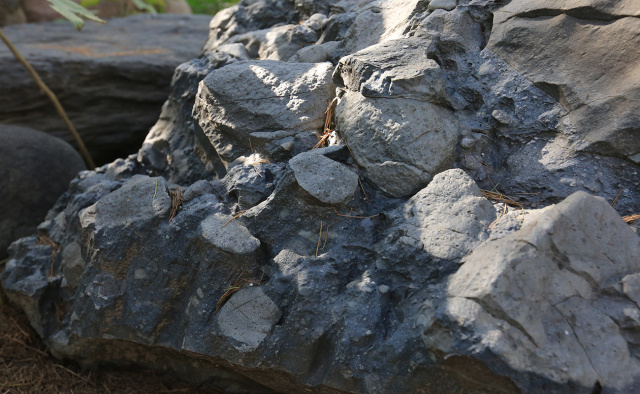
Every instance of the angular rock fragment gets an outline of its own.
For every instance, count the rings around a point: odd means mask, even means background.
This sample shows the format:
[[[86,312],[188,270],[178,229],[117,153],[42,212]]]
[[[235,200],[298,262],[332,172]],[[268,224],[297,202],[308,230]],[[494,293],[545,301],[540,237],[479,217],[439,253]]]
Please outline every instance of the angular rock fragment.
[[[237,255],[245,255],[253,252],[260,246],[260,241],[251,235],[247,229],[233,220],[231,216],[219,214],[214,214],[204,219],[200,225],[202,236],[209,242],[223,251]]]
[[[640,98],[640,74],[636,66],[640,61],[640,22],[637,3],[631,0],[605,2],[592,0],[585,0],[563,4],[546,1],[532,3],[525,0],[511,2],[495,14],[494,25],[488,47],[545,92],[559,101],[568,113],[564,119],[566,129],[580,136],[579,148],[606,155],[628,157],[640,153],[639,134],[640,113],[637,109],[637,103]],[[549,44],[540,46],[541,41]]]
[[[432,343],[446,352],[460,351],[462,346],[468,346],[465,351],[474,354],[490,351],[516,371],[530,371],[559,384],[575,384],[585,388],[592,387],[598,380],[602,386],[624,391],[636,386],[640,376],[640,363],[630,349],[635,343],[627,328],[623,328],[619,317],[630,307],[637,313],[638,306],[629,302],[625,303],[620,281],[628,275],[635,275],[640,267],[640,239],[622,220],[605,200],[579,192],[532,219],[519,230],[503,238],[483,244],[465,259],[463,266],[449,281],[448,292],[449,298],[444,307],[445,321],[476,334],[456,346],[456,350]],[[429,337],[437,338],[434,331]]]
[[[314,151],[300,154],[289,161],[289,164],[293,170],[297,182],[302,188],[314,197],[322,202],[329,204],[338,204],[343,203],[354,194],[358,186],[358,177],[356,173],[343,164],[330,159],[323,155]]]
[[[311,64],[303,63],[288,63],[272,61],[252,61],[233,64],[213,72],[201,83],[194,109],[194,116],[215,149],[223,160],[232,161],[251,148],[250,133],[283,130],[291,130],[300,133],[311,133],[320,130],[324,122],[326,108],[334,89],[331,80],[332,65],[328,63]]]

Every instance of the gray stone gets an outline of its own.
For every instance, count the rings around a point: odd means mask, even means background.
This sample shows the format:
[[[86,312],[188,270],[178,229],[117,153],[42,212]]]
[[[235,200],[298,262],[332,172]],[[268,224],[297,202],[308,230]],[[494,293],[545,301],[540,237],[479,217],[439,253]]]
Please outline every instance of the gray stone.
[[[81,171],[87,169],[81,157],[70,145],[59,139],[38,131],[23,127],[0,125],[0,181],[0,186],[3,191],[0,197],[0,204],[5,207],[0,218],[0,259],[7,257],[6,248],[16,239],[33,234],[38,224],[43,221],[48,210],[52,208],[58,198],[68,187],[70,181]]]
[[[365,2],[364,6],[357,7],[356,15],[350,26],[348,31],[345,35],[344,48],[345,53],[350,54],[368,47],[390,39],[401,38],[408,27],[410,17],[414,14],[419,13],[423,8],[422,2],[418,0],[405,1],[401,0],[394,0],[386,1],[381,1]]]
[[[80,224],[85,229],[93,227],[97,233],[120,227],[133,228],[142,228],[155,218],[168,217],[171,207],[171,199],[167,191],[167,185],[163,178],[153,178],[138,175],[132,178],[120,188],[97,201],[94,205],[87,208],[80,213]]]
[[[234,220],[231,216],[219,214],[214,214],[204,219],[200,226],[203,238],[215,246],[226,252],[238,255],[245,255],[254,252],[260,245],[260,241],[251,235],[249,231],[243,226]]]
[[[437,9],[443,9],[447,11],[450,11],[454,9],[457,5],[457,0],[431,0],[429,3],[429,9],[433,11]]]
[[[411,98],[417,100],[448,104],[442,70],[435,60],[428,58],[428,52],[425,48],[430,46],[429,42],[422,39],[398,39],[387,41],[367,48],[352,55],[342,58],[334,74],[337,82],[351,91],[360,92],[363,96],[372,98],[385,97]]]
[[[208,17],[204,16],[166,14],[157,16],[143,15],[111,19],[107,25],[87,24],[80,34],[69,24],[52,22],[33,25],[12,25],[3,31],[25,58],[29,61],[60,100],[96,162],[100,164],[134,153],[158,117],[161,105],[170,91],[171,74],[179,64],[197,55],[206,37]],[[43,131],[73,143],[73,139],[48,98],[43,94],[24,68],[3,44],[0,48],[0,63],[4,64],[0,79],[0,122],[29,127]]]
[[[272,61],[254,61],[233,64],[211,73],[201,83],[194,109],[194,115],[220,157],[227,161],[232,161],[250,149],[250,133],[283,130],[295,130],[299,132],[311,132],[320,129],[324,123],[324,112],[333,92],[334,88],[330,81],[332,67],[330,63],[311,64],[305,63],[288,63]]]
[[[621,281],[622,283],[622,290],[627,297],[628,297],[640,307],[640,272],[625,276]]]
[[[480,190],[473,180],[461,170],[455,169],[446,171],[435,176],[428,186],[413,196],[400,208],[396,214],[400,219],[399,230],[406,234],[400,238],[398,242],[424,250],[433,257],[446,260],[459,260],[472,251],[482,241],[488,237],[487,231],[489,226],[495,218],[495,211],[491,203],[482,196]]]
[[[317,63],[331,61],[340,46],[341,42],[337,41],[330,41],[322,44],[305,47],[301,49],[293,56],[289,60],[289,62],[312,63]]]
[[[357,92],[347,92],[336,107],[336,121],[340,131],[359,165],[366,169],[366,177],[383,190],[393,196],[399,197],[411,195],[425,186],[438,171],[445,169],[452,163],[458,129],[457,121],[448,109],[431,103],[402,98],[367,98]]]
[[[484,244],[466,258],[463,266],[451,279],[448,286],[449,299],[445,310],[453,323],[476,333],[469,343],[482,343],[481,347],[492,352],[513,369],[531,371],[560,384],[574,382],[584,387],[592,387],[597,380],[605,387],[623,390],[636,382],[640,374],[640,363],[629,351],[627,339],[614,320],[616,304],[603,302],[604,308],[599,308],[595,302],[602,296],[598,290],[638,271],[640,239],[620,218],[606,201],[579,192],[538,216],[520,230],[502,239]],[[490,333],[497,329],[501,333],[495,336]],[[474,353],[483,351],[469,348]]]
[[[358,175],[352,170],[340,163],[330,159],[319,153],[312,152],[299,154],[289,161],[289,165],[293,170],[297,183],[312,196],[324,203],[331,204],[340,204],[346,202],[355,192],[358,187]]]
[[[222,334],[240,343],[239,350],[243,352],[249,351],[255,349],[271,331],[282,315],[282,312],[269,296],[265,294],[260,287],[252,287],[242,289],[235,293],[223,307],[219,311],[217,317],[217,322]]]

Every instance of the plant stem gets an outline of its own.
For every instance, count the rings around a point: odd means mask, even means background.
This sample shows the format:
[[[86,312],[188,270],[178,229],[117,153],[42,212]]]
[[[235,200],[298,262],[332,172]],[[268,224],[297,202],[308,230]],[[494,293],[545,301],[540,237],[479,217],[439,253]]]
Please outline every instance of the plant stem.
[[[18,51],[0,29],[0,39],[4,42],[15,57],[27,70],[40,88],[49,98],[55,107],[59,115],[73,136],[78,146],[80,152],[88,168],[91,170],[95,169],[95,165],[79,134],[71,122],[61,104],[53,91],[50,90],[31,65]]]

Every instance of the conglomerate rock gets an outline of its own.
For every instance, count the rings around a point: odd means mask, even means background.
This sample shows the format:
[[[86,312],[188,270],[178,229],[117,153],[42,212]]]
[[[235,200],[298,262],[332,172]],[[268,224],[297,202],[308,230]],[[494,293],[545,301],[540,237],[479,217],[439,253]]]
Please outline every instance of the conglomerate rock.
[[[488,0],[376,1],[339,1],[246,0],[214,17],[202,56],[177,68],[169,99],[139,153],[77,177],[37,230],[57,245],[39,245],[36,235],[15,241],[1,281],[9,298],[23,308],[54,354],[92,366],[108,363],[145,365],[232,392],[399,393],[591,392],[628,393],[640,391],[640,309],[640,237],[617,214],[640,213],[640,180],[634,136],[639,126],[633,91],[640,82],[634,68],[637,51],[633,35],[640,7],[632,1],[496,2]],[[321,134],[330,147],[313,149]],[[483,196],[500,197],[493,204]]]

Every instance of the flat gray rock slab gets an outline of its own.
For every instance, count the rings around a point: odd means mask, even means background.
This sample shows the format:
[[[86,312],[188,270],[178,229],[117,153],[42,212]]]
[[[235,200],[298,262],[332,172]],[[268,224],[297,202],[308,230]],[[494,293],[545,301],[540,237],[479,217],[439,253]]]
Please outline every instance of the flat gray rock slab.
[[[260,287],[243,288],[233,295],[229,300],[220,310],[217,315],[217,320],[221,333],[226,336],[242,344],[237,348],[242,351],[247,351],[255,349],[266,337],[271,331],[282,315],[282,312],[269,296],[266,295]]]
[[[57,95],[94,158],[100,164],[136,152],[150,127],[156,122],[162,106],[170,92],[170,84],[175,68],[182,63],[198,56],[206,39],[210,17],[202,15],[164,15],[142,15],[110,19],[107,24],[87,23],[80,33],[69,23],[50,22],[34,24],[14,25],[3,28],[4,32],[26,59],[33,65],[45,82]],[[0,123],[9,123],[38,129],[70,142],[72,138],[50,102],[5,45],[0,45]]]
[[[312,151],[300,154],[296,156],[289,161],[289,165],[293,169],[296,180],[300,186],[302,188],[314,197],[323,202],[329,204],[338,204],[343,203],[353,195],[358,186],[358,175],[346,166],[323,155]]]
[[[80,215],[80,222],[83,228],[93,226],[97,229],[104,228],[119,229],[119,231],[126,230],[130,228],[140,228],[151,223],[155,218],[168,217],[171,206],[171,199],[167,191],[166,181],[162,178],[152,178],[147,176],[137,175],[128,180],[121,188],[101,198],[98,202],[82,211]]]

